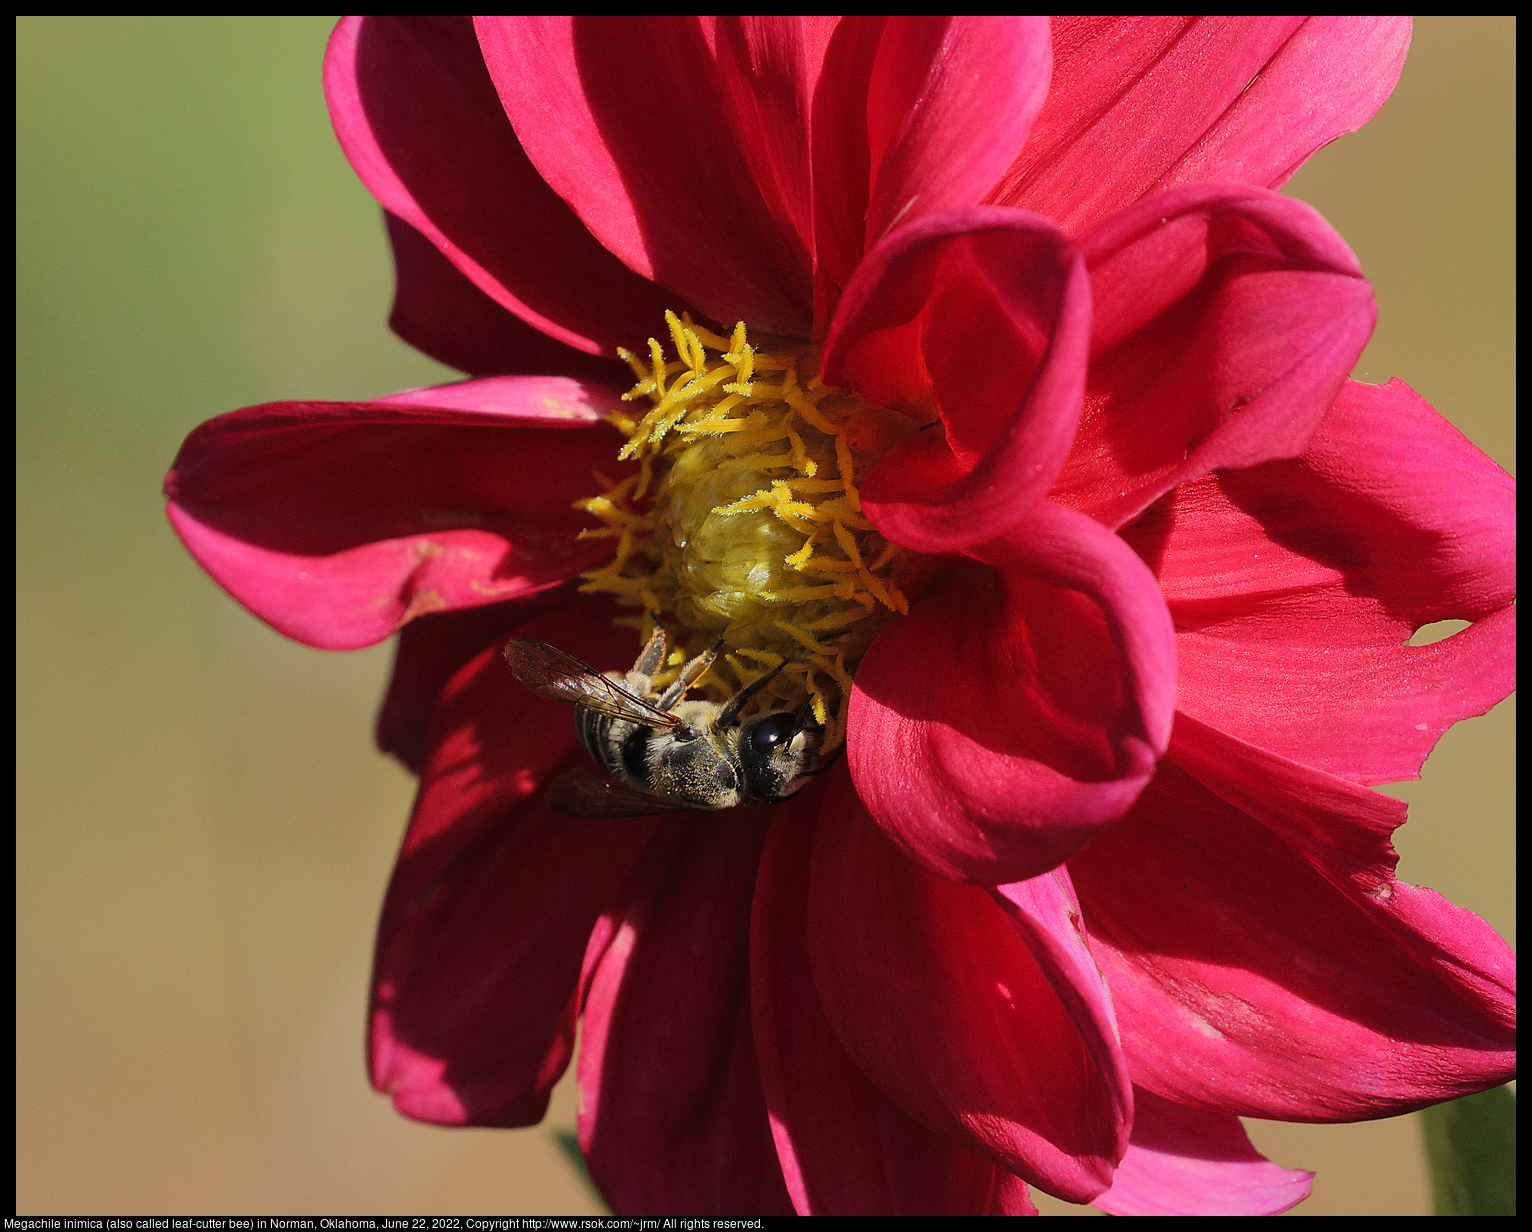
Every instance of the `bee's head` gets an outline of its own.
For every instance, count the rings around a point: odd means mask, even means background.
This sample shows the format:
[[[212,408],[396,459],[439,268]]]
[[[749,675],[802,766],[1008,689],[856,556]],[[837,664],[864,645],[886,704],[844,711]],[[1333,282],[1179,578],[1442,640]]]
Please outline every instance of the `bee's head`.
[[[765,714],[745,724],[739,736],[738,755],[744,774],[747,793],[755,799],[768,802],[784,800],[803,786],[818,762],[823,729],[811,720],[807,699],[796,711]]]

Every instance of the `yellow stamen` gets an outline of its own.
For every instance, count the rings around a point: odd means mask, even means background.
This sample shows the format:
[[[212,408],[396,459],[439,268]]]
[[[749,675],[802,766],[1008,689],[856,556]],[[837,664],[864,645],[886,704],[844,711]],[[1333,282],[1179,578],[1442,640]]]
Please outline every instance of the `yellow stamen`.
[[[612,560],[585,575],[583,590],[612,593],[620,603],[643,612],[620,620],[647,636],[657,615],[675,648],[655,682],[668,685],[688,660],[723,639],[725,648],[696,688],[720,701],[782,664],[754,709],[796,705],[808,696],[816,721],[827,726],[826,748],[843,741],[852,670],[876,634],[909,604],[890,574],[909,556],[878,535],[862,512],[857,485],[883,451],[921,426],[903,415],[875,407],[818,379],[816,355],[806,346],[751,343],[741,322],[726,339],[680,316],[665,314],[674,361],[650,338],[647,361],[622,350],[637,380],[624,399],[650,402],[644,414],[609,417],[628,439],[618,457],[637,460],[639,470],[614,483],[601,476],[602,494],[577,503],[603,524],[581,534],[617,540]]]

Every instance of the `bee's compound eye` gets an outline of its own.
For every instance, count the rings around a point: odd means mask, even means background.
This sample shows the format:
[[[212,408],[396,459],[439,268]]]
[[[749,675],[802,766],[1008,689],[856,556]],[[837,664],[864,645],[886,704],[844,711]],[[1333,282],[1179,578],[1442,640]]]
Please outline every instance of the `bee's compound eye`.
[[[783,713],[771,715],[757,722],[750,731],[749,741],[752,749],[761,753],[769,752],[783,742],[792,738],[801,727],[793,714]]]

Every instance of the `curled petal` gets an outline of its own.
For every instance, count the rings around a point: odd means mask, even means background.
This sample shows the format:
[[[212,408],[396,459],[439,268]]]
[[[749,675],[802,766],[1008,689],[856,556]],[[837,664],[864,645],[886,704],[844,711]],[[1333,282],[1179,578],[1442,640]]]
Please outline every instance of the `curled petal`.
[[[591,492],[593,467],[610,467],[613,432],[598,417],[621,404],[618,390],[558,377],[489,378],[362,403],[276,403],[235,412],[204,423],[187,438],[166,480],[167,515],[189,551],[236,599],[290,638],[325,649],[351,649],[379,642],[416,615],[520,598],[562,583],[610,554],[605,540],[576,538],[593,520],[569,506]]]
[[[989,200],[1046,214],[1076,233],[1151,193],[1195,181],[1233,180],[1263,188],[1278,188],[1316,149],[1366,123],[1388,97],[1400,74],[1411,34],[1409,17],[1151,16],[1099,17],[1053,17],[1054,72],[1049,97],[1025,148]]]
[[[871,176],[864,247],[869,249],[889,230],[924,215],[978,205],[1022,147],[1047,94],[1051,68],[1050,39],[1046,17],[924,15],[891,18],[885,28],[871,76],[866,104]]]
[[[754,1038],[772,1130],[787,1186],[799,1214],[890,1215],[1035,1214],[1023,1181],[910,1117],[859,1070],[834,1034],[822,1008],[810,968],[808,930],[809,872],[824,792],[810,788],[779,808],[762,857],[752,917],[751,956]]]
[[[836,302],[861,258],[889,230],[925,215],[979,204],[1022,145],[1046,93],[1049,67],[1047,19],[1034,17],[950,17],[922,16],[845,18],[827,50],[825,68],[814,104],[814,152],[816,293],[816,336],[822,336]]]
[[[935,879],[900,854],[870,821],[843,774],[828,786],[825,810],[813,852],[808,907],[808,944],[816,989],[835,1035],[864,1075],[919,1121],[1049,1192],[1073,1201],[1087,1201],[1104,1190],[1125,1144],[1132,1100],[1120,1065],[1102,1064],[1116,1046],[1102,1035],[1100,1018],[1077,1013],[1081,1001],[1099,997],[1099,979],[1082,991],[1065,968],[1039,961],[1034,948],[1020,940],[1012,917],[982,888]],[[1084,947],[1069,925],[1054,919],[1055,943]]]
[[[1113,1216],[1270,1216],[1291,1208],[1309,1195],[1312,1172],[1283,1169],[1257,1153],[1236,1117],[1178,1105],[1139,1088],[1134,1090],[1135,1116],[1131,1143],[1113,1178],[1112,1188],[1092,1203]]]
[[[338,139],[355,172],[384,208],[423,236],[483,295],[540,331],[582,352],[612,354],[615,345],[640,340],[674,301],[601,247],[527,159],[500,105],[472,29],[466,18],[345,17],[332,34],[325,58],[325,92]],[[402,311],[405,319],[420,319],[433,305],[413,302]],[[453,299],[479,316],[482,307],[464,295]],[[441,288],[415,280],[400,289]],[[508,242],[508,237],[534,237],[536,242]]]
[[[940,424],[915,433],[893,448],[869,474],[861,498],[881,533],[902,545],[933,553],[957,550],[1003,533],[1024,516],[1058,476],[1073,439],[1081,407],[1090,316],[1089,292],[1080,258],[1049,221],[1014,211],[978,207],[928,217],[889,236],[865,259],[843,297],[827,342],[823,372],[828,383],[856,389],[870,401]]]
[[[1070,856],[1102,826],[1119,818],[1142,790],[1169,738],[1174,686],[1174,635],[1160,595],[1147,568],[1123,542],[1077,511],[1045,503],[1011,535],[974,550],[995,572],[959,574],[878,637],[862,661],[853,685],[848,756],[857,787],[871,814],[895,841],[939,876],[993,885],[1036,877]]]
[[[756,868],[772,812],[764,808],[718,816],[695,813],[661,821],[637,877],[592,935],[583,978],[584,1012],[579,1064],[581,1146],[595,1181],[616,1212],[703,1216],[793,1213],[770,1134],[752,1042],[749,965],[750,916]]]
[[[1486,711],[1515,687],[1515,483],[1402,382],[1379,387],[1347,382],[1301,459],[1213,475],[1179,487],[1123,533],[1157,572],[1178,632],[1178,707],[1230,735],[1323,770],[1368,784],[1412,778],[1442,732],[1455,721]],[[1415,629],[1448,618],[1471,621],[1471,627],[1429,646],[1408,645]]]
[[[1078,241],[1090,269],[1094,313],[1090,386],[1077,442],[1052,494],[1116,530],[1170,488],[1217,468],[1245,467],[1301,453],[1367,342],[1376,316],[1372,293],[1344,242],[1311,207],[1269,192],[1237,185],[1194,185],[1144,200],[1098,225]]]
[[[1486,923],[1431,892],[1395,880],[1389,834],[1404,818],[1403,803],[1235,741],[1183,715],[1157,775],[1129,816],[1074,858],[1068,865],[1084,909],[1093,953],[1108,976],[1135,1083],[1169,1099],[1210,1111],[1295,1121],[1349,1121],[1397,1114],[1503,1083],[1514,1074],[1514,957]]]
[[[545,784],[574,756],[576,739],[568,708],[536,698],[513,678],[496,645],[465,666],[444,689],[435,708],[420,792],[382,910],[373,975],[370,1050],[372,1081],[404,1115],[439,1124],[520,1126],[538,1122],[573,1049],[576,988],[588,936],[601,911],[626,882],[649,834],[647,825],[624,821],[578,821],[553,812],[540,802]],[[609,663],[619,640],[603,605],[580,605],[519,629],[533,638],[555,636],[594,663]]]
[[[516,135],[543,180],[569,204],[593,236],[637,274],[680,295],[714,320],[728,325],[743,318],[755,329],[804,337],[811,331],[812,303],[809,250],[794,224],[806,211],[789,193],[806,181],[807,110],[823,39],[803,37],[796,18],[761,18],[741,27],[726,21],[721,32],[694,16],[479,17],[475,23],[485,62]],[[752,130],[760,112],[730,106],[757,96],[731,79],[756,70],[768,75],[776,92],[769,134]],[[771,136],[780,139],[775,156],[764,148]]]

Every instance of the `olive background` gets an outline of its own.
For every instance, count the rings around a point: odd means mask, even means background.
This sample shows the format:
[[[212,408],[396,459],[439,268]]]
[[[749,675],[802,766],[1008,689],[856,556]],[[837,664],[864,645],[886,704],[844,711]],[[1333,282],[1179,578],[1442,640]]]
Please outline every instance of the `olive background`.
[[[184,553],[164,520],[158,485],[183,436],[201,421],[240,406],[287,398],[358,399],[456,376],[400,344],[385,327],[393,280],[378,210],[347,167],[329,129],[319,77],[327,17],[21,17],[18,22],[18,553],[17,1212],[30,1215],[583,1214],[601,1210],[551,1136],[574,1122],[567,1079],[545,1125],[521,1131],[442,1130],[405,1121],[365,1083],[362,1017],[374,920],[413,793],[409,776],[371,748],[370,729],[392,651],[325,654],[286,641],[233,604]],[[1374,382],[1401,375],[1502,465],[1513,466],[1514,18],[1421,18],[1400,88],[1369,128],[1320,152],[1286,190],[1316,205],[1351,243],[1378,289],[1380,327],[1356,374]],[[1417,783],[1398,787],[1413,817],[1397,837],[1404,879],[1432,886],[1513,936],[1513,702],[1448,733]],[[1313,1198],[1294,1215],[1428,1215],[1429,1191],[1414,1117],[1350,1126],[1250,1125],[1255,1142],[1282,1164],[1318,1170]],[[1046,1213],[1096,1214],[1043,1199]]]

